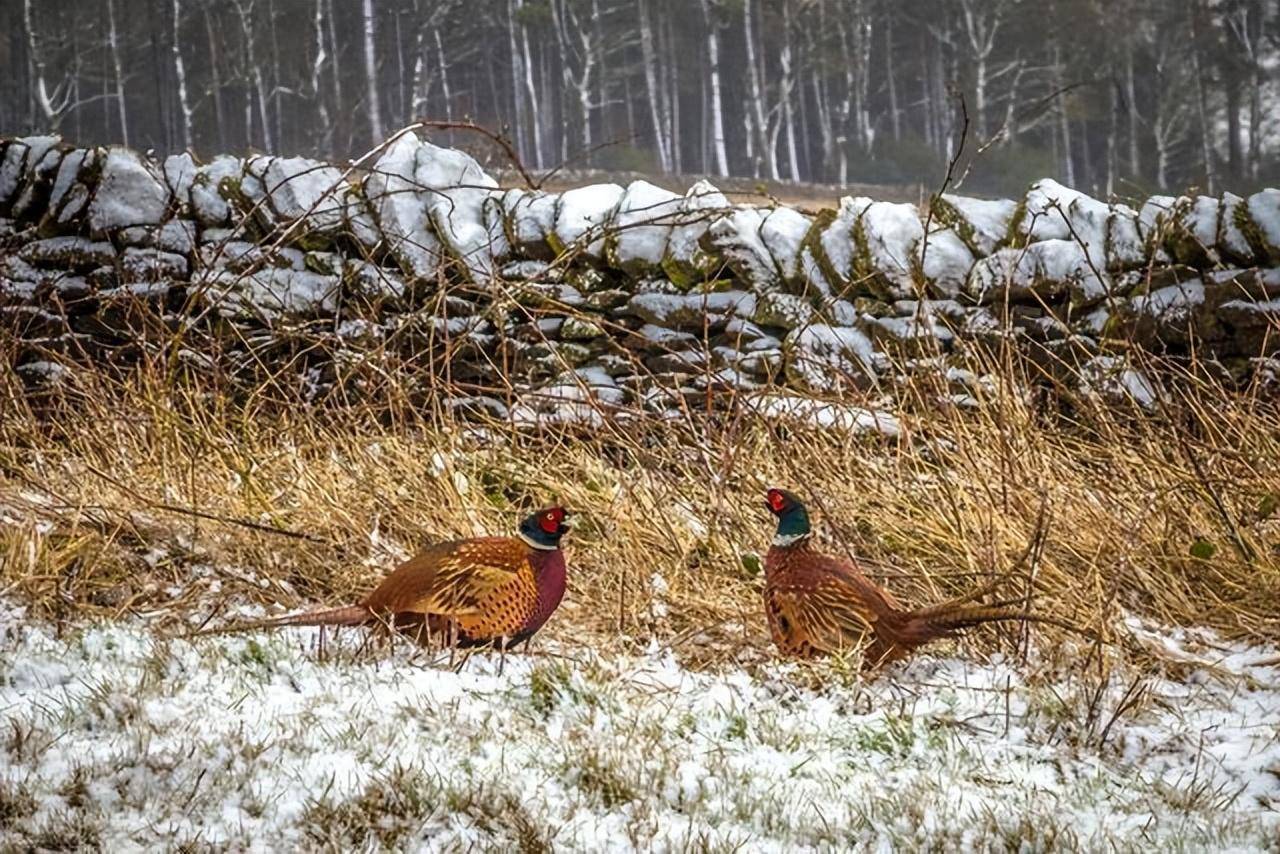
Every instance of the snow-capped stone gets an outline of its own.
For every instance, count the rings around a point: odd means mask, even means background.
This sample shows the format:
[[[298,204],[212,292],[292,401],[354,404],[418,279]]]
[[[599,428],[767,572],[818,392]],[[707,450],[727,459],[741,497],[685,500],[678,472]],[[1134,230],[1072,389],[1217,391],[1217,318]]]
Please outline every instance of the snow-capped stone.
[[[237,158],[228,156],[219,156],[209,163],[199,167],[193,177],[190,192],[191,205],[197,219],[203,226],[210,227],[224,226],[230,223],[231,208],[222,191],[224,181],[237,181],[243,170],[243,162]]]
[[[386,241],[388,249],[406,275],[422,278],[434,275],[442,259],[442,246],[429,224],[427,193],[419,187],[416,177],[417,153],[421,143],[415,134],[407,133],[394,140],[379,157],[364,182],[365,194]]]
[[[1131,269],[1144,265],[1148,259],[1148,248],[1141,235],[1139,224],[1139,213],[1124,204],[1112,205],[1107,222],[1107,228],[1105,244],[1105,267],[1113,272]]]
[[[1007,242],[1010,232],[1010,224],[1017,208],[1017,203],[1011,200],[986,200],[951,194],[942,194],[934,206],[934,217],[942,224],[950,226],[976,256],[989,255]]]
[[[160,250],[134,247],[127,247],[121,257],[121,272],[125,282],[154,281],[185,278],[190,270],[185,256]]]
[[[426,205],[435,233],[473,281],[486,281],[494,275],[495,267],[508,255],[508,244],[500,221],[486,220],[484,203],[497,192],[497,183],[485,173],[473,158],[459,150],[439,147],[424,141],[418,148],[414,173],[417,183],[426,190]]]
[[[1220,199],[1201,195],[1194,198],[1183,197],[1177,200],[1169,216],[1164,243],[1174,260],[1180,263],[1198,267],[1210,266],[1218,262],[1217,240],[1220,229]]]
[[[1259,257],[1266,257],[1273,263],[1280,263],[1280,189],[1268,188],[1253,194],[1246,201],[1248,221],[1252,226],[1251,230],[1246,231],[1246,236]]]
[[[181,209],[189,208],[191,201],[190,193],[197,171],[197,167],[193,157],[187,152],[168,156],[163,162],[162,170],[166,184],[172,197]]]
[[[34,173],[38,165],[48,153],[61,143],[61,137],[56,135],[37,135],[11,140],[0,163],[0,209],[12,204],[15,197],[23,187],[29,176]]]
[[[771,258],[779,276],[785,281],[792,281],[800,277],[800,255],[801,247],[812,225],[812,219],[789,207],[782,206],[775,208],[764,216],[760,229],[760,239]]]
[[[646,272],[659,267],[663,260],[671,233],[681,206],[682,196],[642,180],[631,182],[619,203],[613,224],[613,233],[606,243],[606,249],[611,265],[634,274]]]
[[[815,316],[814,308],[805,297],[787,293],[772,291],[761,294],[756,301],[756,307],[751,319],[758,325],[792,330],[812,323]]]
[[[750,293],[739,291],[724,291],[720,292],[683,294],[645,293],[633,295],[622,312],[637,317],[651,323],[675,327],[701,329],[709,318],[722,320],[731,316],[750,318],[756,310],[756,296]]]
[[[1079,390],[1086,396],[1114,404],[1133,404],[1145,410],[1156,410],[1162,397],[1146,374],[1130,365],[1122,357],[1106,356],[1096,356],[1083,364],[1079,370]]]
[[[815,220],[815,227],[820,228],[816,242],[810,241],[809,248],[830,289],[843,291],[848,288],[855,275],[854,270],[855,241],[854,230],[860,217],[871,203],[869,198],[841,197],[837,210]]]
[[[340,195],[345,183],[341,172],[334,167],[303,157],[282,158],[276,157],[268,160],[262,174],[263,189],[275,217],[285,226],[299,223],[297,233],[313,232],[326,233],[336,232],[343,223],[343,207]]]
[[[715,255],[731,268],[740,280],[757,293],[776,288],[779,282],[779,272],[762,238],[762,228],[769,211],[746,205],[734,208],[732,212],[713,221],[707,230],[703,239],[709,252]]]
[[[915,205],[881,202],[874,202],[867,206],[857,223],[854,231],[857,250],[855,257],[855,275],[879,296],[896,299],[916,295],[914,261],[917,256],[917,247],[924,235],[923,224]]]
[[[1014,225],[1014,230],[1025,243],[1051,239],[1074,240],[1102,249],[1105,239],[1105,223],[1109,212],[1107,205],[1077,190],[1066,187],[1051,179],[1042,179],[1031,185],[1023,201],[1020,215]]]
[[[961,291],[975,262],[974,256],[968,246],[952,228],[942,228],[931,233],[927,242],[922,239],[918,245],[918,264],[925,282],[933,293],[944,296],[955,296]]]
[[[695,183],[686,193],[680,204],[675,224],[672,228],[663,262],[663,268],[668,278],[680,288],[687,289],[710,274],[718,263],[716,258],[705,250],[703,243],[711,223],[731,211],[732,206],[726,197],[711,183],[704,180]]]
[[[1066,290],[1070,291],[1073,305],[1087,307],[1106,297],[1113,290],[1110,276],[1093,261],[1080,244],[1072,240],[1049,239],[1033,243],[1023,249],[1011,248],[999,250],[991,256],[981,259],[974,265],[964,289],[967,295],[982,303],[998,301],[1006,295],[1013,301],[1052,298]]]
[[[850,388],[862,388],[876,383],[878,358],[871,341],[863,332],[855,328],[835,327],[814,324],[791,332],[784,341],[783,352],[785,373],[790,383],[801,389],[816,393],[833,393]]]
[[[619,185],[610,183],[590,185],[570,190],[561,195],[557,218],[553,234],[554,238],[553,247],[559,254],[569,251],[582,252],[589,258],[603,258],[604,240],[625,190]]]
[[[554,253],[550,245],[559,211],[561,196],[555,193],[548,193],[538,190],[513,189],[505,192],[498,201],[508,242],[519,253],[536,258],[545,257],[550,258]]]
[[[1237,263],[1246,265],[1255,263],[1256,257],[1254,249],[1240,227],[1241,220],[1247,221],[1247,213],[1241,209],[1245,204],[1244,198],[1226,191],[1221,200],[1220,228],[1217,247],[1221,255]]]
[[[113,264],[116,258],[116,251],[108,241],[92,241],[84,237],[72,236],[61,236],[34,241],[25,244],[19,252],[19,257],[30,263],[78,269]]]
[[[217,306],[219,313],[229,316],[258,316],[268,321],[281,316],[307,316],[332,313],[336,308],[341,280],[337,277],[275,267],[266,267],[253,272],[239,273],[224,272],[216,275],[203,292],[204,297]]]
[[[88,223],[93,234],[101,234],[134,225],[157,225],[162,222],[170,202],[168,189],[152,165],[130,149],[112,147],[107,152],[98,186],[89,207]]]

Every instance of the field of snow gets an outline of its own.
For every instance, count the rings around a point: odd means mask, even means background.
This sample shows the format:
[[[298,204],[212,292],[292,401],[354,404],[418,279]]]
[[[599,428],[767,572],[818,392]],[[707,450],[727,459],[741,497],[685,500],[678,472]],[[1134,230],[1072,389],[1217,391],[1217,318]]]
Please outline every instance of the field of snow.
[[[1020,664],[923,657],[868,684],[836,665],[749,664],[743,669],[689,670],[665,651],[607,657],[581,649],[536,649],[532,657],[475,655],[457,673],[401,645],[363,652],[350,631],[316,653],[314,629],[185,641],[161,639],[141,623],[81,625],[56,633],[12,608],[0,624],[0,847],[93,845],[112,850],[210,844],[258,850],[382,847],[436,850],[588,850],[1011,849],[1272,850],[1280,836],[1280,688],[1274,650],[1234,648],[1195,632],[1144,636],[1162,649],[1174,679],[1117,670],[1100,692],[1097,677]]]

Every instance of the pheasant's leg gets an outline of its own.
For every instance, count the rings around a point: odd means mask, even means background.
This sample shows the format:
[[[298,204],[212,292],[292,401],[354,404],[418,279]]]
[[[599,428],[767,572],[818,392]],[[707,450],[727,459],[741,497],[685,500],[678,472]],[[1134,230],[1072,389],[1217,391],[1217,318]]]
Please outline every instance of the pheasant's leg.
[[[500,655],[498,672],[498,676],[501,677],[504,672],[508,638],[504,636],[499,641],[499,647]]]

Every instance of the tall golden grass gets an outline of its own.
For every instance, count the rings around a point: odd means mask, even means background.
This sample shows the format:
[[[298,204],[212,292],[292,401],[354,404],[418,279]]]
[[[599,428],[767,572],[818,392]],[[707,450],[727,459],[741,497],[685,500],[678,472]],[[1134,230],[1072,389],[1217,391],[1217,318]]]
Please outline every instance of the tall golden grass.
[[[940,381],[924,375],[901,386],[894,401],[904,429],[895,440],[763,419],[731,396],[713,401],[715,411],[672,419],[610,413],[602,428],[527,431],[505,424],[456,421],[439,407],[421,413],[405,400],[374,406],[308,406],[274,386],[232,396],[201,380],[152,367],[116,374],[84,369],[60,393],[33,399],[12,370],[0,367],[0,593],[44,616],[155,614],[176,621],[236,601],[285,606],[348,602],[377,582],[402,554],[436,539],[511,531],[527,508],[556,500],[577,511],[579,523],[570,538],[571,592],[546,632],[567,641],[599,645],[645,643],[655,637],[705,661],[767,646],[759,600],[759,562],[773,531],[760,497],[767,485],[784,485],[808,497],[826,548],[870,560],[869,573],[905,601],[923,603],[967,591],[1021,561],[1009,591],[1028,596],[1030,610],[1065,618],[1109,638],[1124,612],[1175,625],[1211,626],[1235,637],[1280,638],[1280,411],[1258,394],[1234,392],[1165,364],[1150,367],[1164,377],[1164,403],[1153,413],[1078,397],[1049,403],[1026,392],[1037,368],[1006,352],[972,365],[995,380],[973,409],[946,405]],[[984,634],[982,643],[1018,644],[1019,629]]]

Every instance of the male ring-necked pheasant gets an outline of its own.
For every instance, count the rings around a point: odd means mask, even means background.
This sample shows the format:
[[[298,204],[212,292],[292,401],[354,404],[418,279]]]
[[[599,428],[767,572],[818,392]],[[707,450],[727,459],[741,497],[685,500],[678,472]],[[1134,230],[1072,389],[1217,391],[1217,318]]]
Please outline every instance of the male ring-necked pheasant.
[[[769,489],[765,498],[769,510],[778,518],[777,531],[765,560],[765,609],[772,639],[782,654],[799,658],[850,651],[864,645],[863,666],[874,668],[903,657],[933,640],[954,636],[958,631],[985,623],[1003,621],[1059,621],[992,606],[965,604],[981,593],[972,594],[936,606],[912,610],[904,608],[890,593],[868,579],[855,561],[823,554],[812,547],[812,532],[806,507],[794,494],[782,489]]]
[[[507,649],[531,637],[542,627],[561,602],[566,586],[566,564],[559,544],[567,529],[568,510],[554,506],[530,515],[521,523],[517,537],[484,537],[445,542],[430,546],[398,567],[358,605],[312,611],[198,632],[208,634],[292,626],[391,626],[403,630],[419,630],[447,645],[463,648],[488,644]]]

